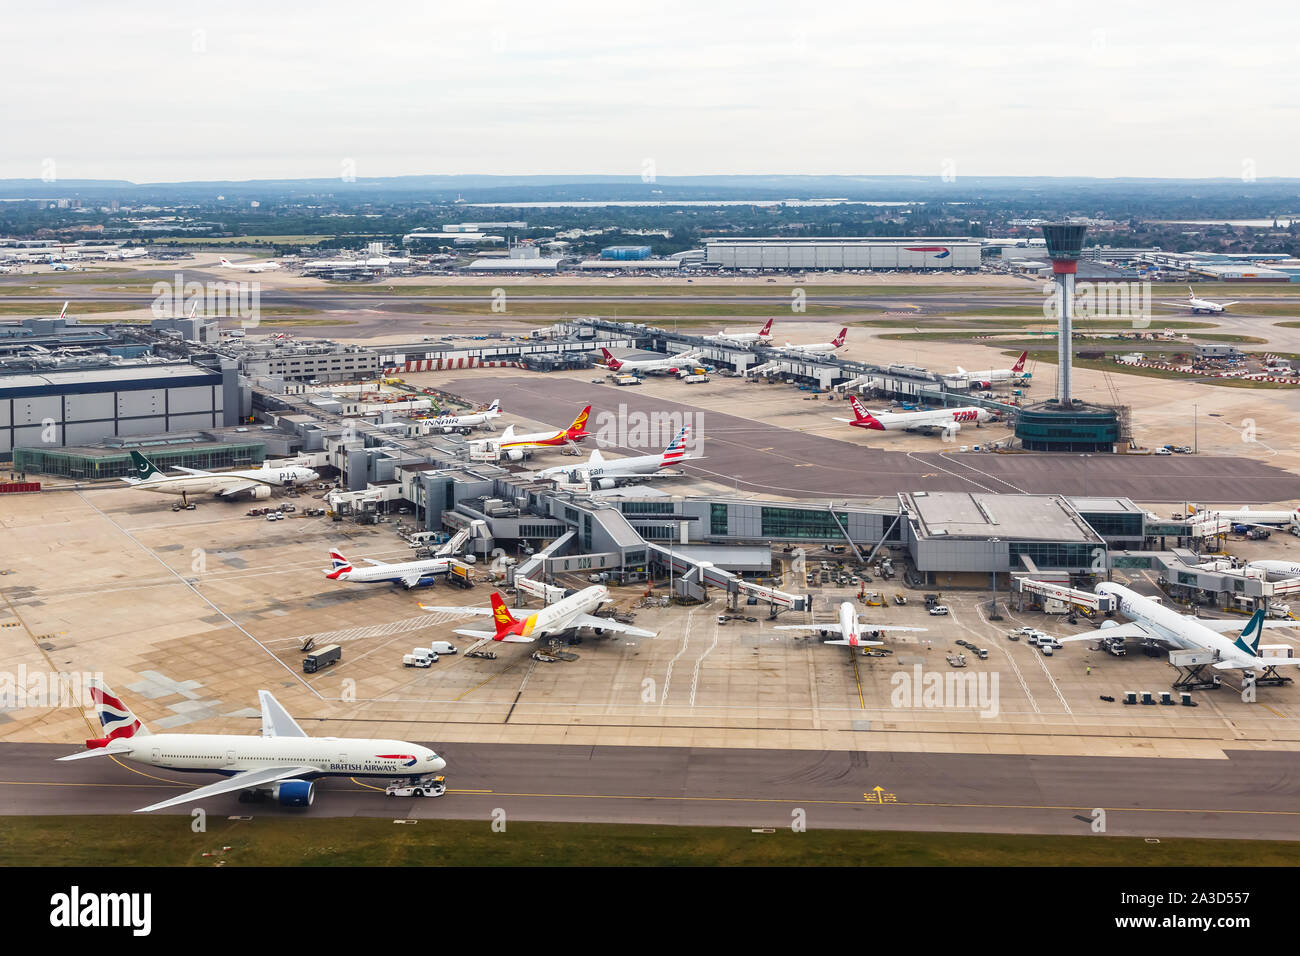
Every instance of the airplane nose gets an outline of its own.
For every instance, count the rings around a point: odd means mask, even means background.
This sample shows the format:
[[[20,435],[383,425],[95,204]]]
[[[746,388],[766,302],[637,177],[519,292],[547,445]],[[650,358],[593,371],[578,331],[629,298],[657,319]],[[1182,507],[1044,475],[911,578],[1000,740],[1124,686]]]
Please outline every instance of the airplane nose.
[[[442,757],[437,757],[433,762],[433,769],[436,771],[440,771],[446,768],[446,762]]]

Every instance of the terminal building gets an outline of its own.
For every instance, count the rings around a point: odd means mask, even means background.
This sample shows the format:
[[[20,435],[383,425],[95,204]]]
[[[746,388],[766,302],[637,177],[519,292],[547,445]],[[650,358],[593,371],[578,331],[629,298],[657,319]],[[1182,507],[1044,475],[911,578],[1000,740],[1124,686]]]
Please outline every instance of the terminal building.
[[[788,237],[705,239],[705,263],[714,268],[768,270],[955,270],[978,269],[981,264],[982,241],[966,237],[854,237],[848,238]]]

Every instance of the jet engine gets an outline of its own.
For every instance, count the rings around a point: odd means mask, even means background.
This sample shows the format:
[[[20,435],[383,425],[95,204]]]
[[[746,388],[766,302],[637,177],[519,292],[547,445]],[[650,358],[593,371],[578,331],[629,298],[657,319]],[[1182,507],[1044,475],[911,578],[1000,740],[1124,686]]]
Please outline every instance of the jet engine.
[[[267,485],[260,485],[260,484],[250,489],[250,493],[253,499],[258,500],[263,500],[271,497],[271,488]]]
[[[274,784],[271,795],[283,806],[302,807],[310,806],[314,801],[314,782],[301,780],[289,780]]]
[[[523,460],[525,456],[523,450],[517,449],[511,449],[506,452],[507,458],[512,461],[518,462]]]
[[[602,478],[594,480],[593,484],[595,488],[604,489],[611,489],[616,487],[616,481],[611,478]]]
[[[949,423],[945,423],[942,428],[942,437],[945,439],[949,439],[957,434],[961,429],[961,424],[956,422]]]

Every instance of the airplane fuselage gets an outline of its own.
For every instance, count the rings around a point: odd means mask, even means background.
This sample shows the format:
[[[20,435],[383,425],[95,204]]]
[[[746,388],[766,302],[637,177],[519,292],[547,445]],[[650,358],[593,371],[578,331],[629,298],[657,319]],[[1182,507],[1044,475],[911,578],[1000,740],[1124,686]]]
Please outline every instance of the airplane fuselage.
[[[450,559],[430,559],[421,561],[387,564],[359,567],[354,565],[349,571],[325,571],[326,576],[336,580],[358,583],[378,583],[382,582],[403,583],[410,575],[419,574],[418,583],[432,582],[434,576],[446,573],[450,565]]]
[[[241,735],[149,734],[118,741],[114,747],[130,746],[131,750],[120,755],[135,762],[171,771],[216,773],[227,775],[276,767],[309,766],[317,769],[302,775],[303,779],[330,776],[419,777],[444,769],[445,761],[429,748],[391,739],[352,739],[328,737],[266,737]]]
[[[1181,649],[1211,651],[1221,659],[1239,658],[1243,656],[1234,643],[1216,632],[1183,615],[1124,586],[1111,583],[1101,583],[1096,586],[1096,593],[1114,595],[1120,613],[1150,630],[1157,636]],[[1099,638],[1105,638],[1106,628],[1097,630]]]

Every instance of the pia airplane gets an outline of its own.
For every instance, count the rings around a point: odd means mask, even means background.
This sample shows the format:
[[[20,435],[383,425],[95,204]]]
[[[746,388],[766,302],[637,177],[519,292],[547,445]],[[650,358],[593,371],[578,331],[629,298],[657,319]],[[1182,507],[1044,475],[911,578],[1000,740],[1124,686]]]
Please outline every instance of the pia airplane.
[[[1237,304],[1238,301],[1219,303],[1196,297],[1191,286],[1188,286],[1188,299],[1178,302],[1164,302],[1160,304],[1182,308],[1189,308],[1193,314],[1202,313],[1212,314],[1226,312],[1228,307]]]
[[[1115,597],[1119,612],[1131,620],[1127,625],[1105,620],[1097,631],[1056,639],[1062,643],[1084,640],[1107,640],[1119,638],[1137,638],[1158,641],[1171,648],[1212,652],[1216,659],[1213,665],[1216,669],[1234,669],[1261,672],[1269,667],[1300,664],[1300,658],[1263,658],[1258,653],[1260,638],[1265,629],[1300,626],[1300,621],[1268,621],[1262,608],[1247,621],[1201,618],[1194,615],[1183,615],[1122,585],[1104,582],[1096,586],[1095,593]],[[1226,637],[1234,631],[1241,631],[1234,641]]]
[[[255,499],[269,499],[272,487],[284,487],[319,479],[318,472],[300,465],[268,463],[261,468],[218,473],[177,466],[182,475],[166,475],[138,451],[132,450],[130,454],[136,471],[136,477],[120,478],[133,489],[174,495],[209,494],[227,498],[247,492]]]
[[[465,415],[441,415],[431,419],[431,424],[435,427],[439,427],[448,433],[458,429],[488,425],[495,419],[501,416],[500,399],[495,399],[487,409],[482,412]]]
[[[792,351],[816,354],[828,354],[836,352],[846,344],[847,330],[845,326],[829,343],[794,344],[787,341],[785,348]]]
[[[586,405],[569,427],[560,430],[519,435],[514,434],[514,425],[508,426],[499,438],[478,439],[469,444],[483,448],[496,449],[498,453],[506,455],[511,461],[521,461],[529,450],[550,447],[562,447],[575,445],[590,435],[585,428],[592,406]]]
[[[581,628],[591,628],[598,634],[609,631],[650,638],[656,637],[657,633],[621,623],[609,618],[595,616],[591,613],[610,600],[608,589],[602,585],[593,585],[569,595],[537,611],[508,609],[498,592],[492,592],[490,609],[470,606],[446,607],[419,605],[425,611],[463,614],[492,615],[495,627],[493,631],[456,628],[452,632],[463,636],[512,643],[529,643],[539,638],[558,635]]]
[[[258,273],[266,271],[275,271],[281,269],[280,263],[273,261],[256,260],[249,262],[232,263],[226,257],[221,257],[219,261],[222,267],[254,273]]]
[[[938,433],[949,436],[954,435],[966,426],[994,420],[995,416],[987,409],[974,406],[937,409],[925,411],[896,413],[872,413],[863,406],[857,396],[850,396],[850,403],[856,418],[851,419],[835,418],[838,422],[846,422],[856,427],[879,431],[898,430],[915,431],[927,434]]]
[[[566,481],[571,484],[587,483],[594,488],[609,489],[615,487],[619,481],[645,478],[668,477],[664,469],[676,467],[684,462],[702,460],[703,456],[687,456],[686,449],[689,438],[690,425],[682,427],[661,454],[629,457],[606,461],[598,449],[594,449],[587,463],[573,466],[556,466],[534,473],[530,478]]]
[[[436,576],[448,574],[453,559],[444,557],[397,563],[386,563],[373,559],[364,559],[370,567],[356,567],[337,550],[330,550],[331,567],[322,571],[328,579],[356,583],[374,583],[383,582],[399,584],[408,589],[433,584]]]
[[[102,680],[94,679],[90,690],[105,737],[86,740],[87,750],[56,759],[63,761],[115,756],[168,771],[220,774],[228,779],[189,790],[180,795],[134,811],[148,812],[234,792],[256,799],[272,798],[284,806],[305,807],[315,802],[315,779],[331,776],[418,779],[445,768],[446,761],[429,748],[400,740],[323,737],[310,738],[268,691],[260,690],[262,735],[152,734]]]
[[[755,344],[766,345],[770,343],[772,331],[773,319],[769,318],[763,327],[758,332],[733,333],[723,332],[708,336],[709,339],[723,343],[743,345],[751,345]]]
[[[875,635],[879,633],[903,631],[920,632],[929,629],[907,626],[890,626],[862,623],[859,619],[857,609],[852,601],[844,601],[839,605],[837,621],[830,623],[775,626],[773,630],[816,630],[824,638],[831,634],[839,635],[838,639],[824,640],[825,644],[858,647],[880,646],[883,642],[864,639],[866,635]]]
[[[692,361],[702,353],[697,349],[684,351],[662,359],[619,360],[606,349],[602,347],[601,352],[604,359],[604,367],[613,372],[663,372],[675,374],[687,363]]]
[[[1023,351],[1010,369],[990,369],[975,371],[968,371],[958,365],[956,371],[957,376],[967,379],[972,386],[980,388],[990,388],[994,383],[1024,379],[1026,375],[1024,368],[1027,358],[1027,351]]]

